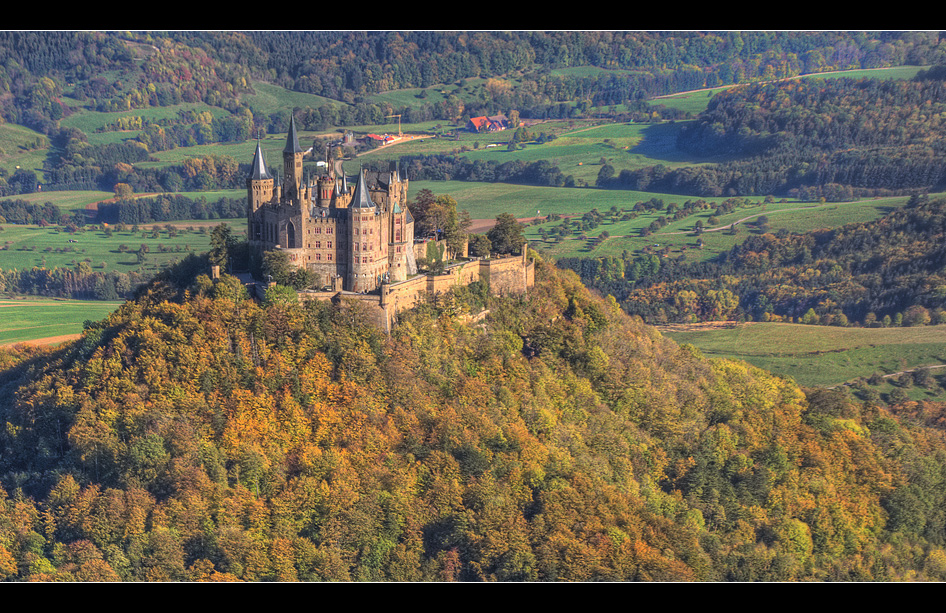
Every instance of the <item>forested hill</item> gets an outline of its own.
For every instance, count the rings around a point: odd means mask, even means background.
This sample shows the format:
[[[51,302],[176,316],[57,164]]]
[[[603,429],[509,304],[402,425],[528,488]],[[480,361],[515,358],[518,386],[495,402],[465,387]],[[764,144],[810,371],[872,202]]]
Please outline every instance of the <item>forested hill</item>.
[[[504,78],[484,99],[465,101],[470,116],[517,110],[524,117],[567,116],[577,106],[633,105],[658,94],[829,71],[904,65],[929,66],[946,62],[946,43],[937,32],[787,32],[495,31],[248,31],[93,32],[81,31],[0,31],[0,95],[0,114],[6,121],[25,125],[50,135],[69,108],[64,95],[100,111],[119,111],[200,101],[239,114],[249,110],[244,98],[258,82],[272,83],[295,91],[318,95],[357,109],[358,123],[376,123],[393,111],[368,102],[370,95],[393,90],[429,88],[466,79]],[[408,107],[394,112],[415,114],[410,122],[425,121],[446,111],[433,103],[426,108]],[[307,122],[327,128],[341,111],[325,107]]]
[[[161,280],[65,348],[0,354],[0,451],[0,577],[9,580],[828,580],[946,579],[945,460],[941,406],[912,404],[892,408],[854,403],[838,392],[804,393],[793,384],[739,362],[703,359],[694,348],[680,346],[585,290],[574,274],[538,261],[536,286],[528,298],[494,298],[476,284],[404,314],[390,338],[364,323],[356,307],[248,301],[235,279],[198,277],[180,286]],[[489,308],[485,322],[466,323],[468,314]]]
[[[682,127],[677,145],[682,150],[695,155],[739,155],[738,161],[700,167],[671,170],[659,167],[629,172],[618,182],[622,187],[708,196],[733,195],[787,195],[806,200],[848,200],[860,196],[900,194],[915,190],[939,190],[946,181],[946,122],[946,90],[941,69],[919,73],[914,80],[840,79],[804,79],[732,88],[715,96],[707,108],[694,123]]]
[[[629,313],[639,315],[651,323],[717,320],[794,321],[839,325],[858,324],[873,326],[938,324],[946,322],[946,200],[919,196],[878,220],[800,234],[770,234],[759,228],[717,261],[691,264],[647,256],[621,258],[563,259],[558,264],[575,270],[590,287],[613,295]]]

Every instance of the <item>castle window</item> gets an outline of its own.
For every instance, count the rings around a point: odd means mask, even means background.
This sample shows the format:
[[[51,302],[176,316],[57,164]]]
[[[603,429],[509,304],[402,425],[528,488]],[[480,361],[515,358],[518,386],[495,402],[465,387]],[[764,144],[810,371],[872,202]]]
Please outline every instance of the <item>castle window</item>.
[[[332,247],[332,243],[333,242],[329,241],[327,243],[327,248],[331,249]]]
[[[321,241],[316,241],[315,245],[317,249],[320,248],[321,248]]]
[[[333,259],[333,255],[330,253],[327,254],[327,259],[328,261],[332,261]]]

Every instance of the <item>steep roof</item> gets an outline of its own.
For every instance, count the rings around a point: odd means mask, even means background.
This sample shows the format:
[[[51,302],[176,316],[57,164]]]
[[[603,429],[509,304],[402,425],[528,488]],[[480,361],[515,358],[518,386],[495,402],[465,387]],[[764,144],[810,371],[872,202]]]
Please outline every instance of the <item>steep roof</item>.
[[[359,179],[355,189],[350,207],[353,208],[370,208],[375,206],[370,199],[365,179],[365,174],[363,170],[359,170]]]
[[[297,133],[294,120],[294,116],[291,116],[290,123],[289,132],[287,136],[287,141],[283,153],[301,153],[302,150],[299,144]]]
[[[252,164],[251,170],[250,179],[255,180],[261,180],[274,178],[268,173],[262,151],[260,142],[258,141],[256,150]]]

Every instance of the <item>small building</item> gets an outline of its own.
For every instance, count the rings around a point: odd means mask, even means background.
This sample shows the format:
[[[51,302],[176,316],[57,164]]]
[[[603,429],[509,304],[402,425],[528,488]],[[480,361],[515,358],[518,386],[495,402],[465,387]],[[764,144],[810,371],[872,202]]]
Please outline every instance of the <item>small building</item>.
[[[467,131],[478,133],[502,131],[509,127],[509,120],[504,114],[492,116],[484,116],[471,118],[467,124]]]

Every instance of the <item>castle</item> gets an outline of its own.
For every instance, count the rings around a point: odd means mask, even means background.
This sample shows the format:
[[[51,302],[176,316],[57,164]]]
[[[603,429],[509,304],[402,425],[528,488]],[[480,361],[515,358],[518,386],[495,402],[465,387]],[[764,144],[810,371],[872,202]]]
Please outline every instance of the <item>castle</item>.
[[[282,249],[292,265],[307,268],[333,289],[355,292],[369,292],[377,289],[381,284],[401,281],[418,272],[414,250],[414,221],[406,205],[409,181],[401,178],[396,168],[388,172],[360,172],[355,185],[350,186],[346,177],[336,178],[334,168],[313,180],[303,176],[303,151],[299,144],[294,119],[291,119],[286,145],[283,151],[283,176],[281,180],[269,173],[258,142],[247,184],[248,198],[248,223],[247,234],[250,246],[263,250]]]
[[[301,299],[339,300],[343,296],[361,302],[379,327],[389,332],[398,313],[436,294],[477,281],[485,281],[494,295],[524,292],[534,284],[534,263],[527,260],[525,248],[521,256],[459,259],[436,274],[418,275],[417,259],[426,257],[431,239],[415,239],[413,218],[407,206],[408,181],[394,167],[388,172],[361,171],[353,185],[330,164],[326,173],[314,178],[302,176],[305,152],[299,145],[294,119],[291,119],[286,144],[283,151],[283,177],[273,176],[266,166],[261,147],[258,142],[247,184],[248,206],[247,236],[251,249],[259,251],[280,250],[286,253],[291,266],[306,268],[319,275],[323,289],[298,292]]]

